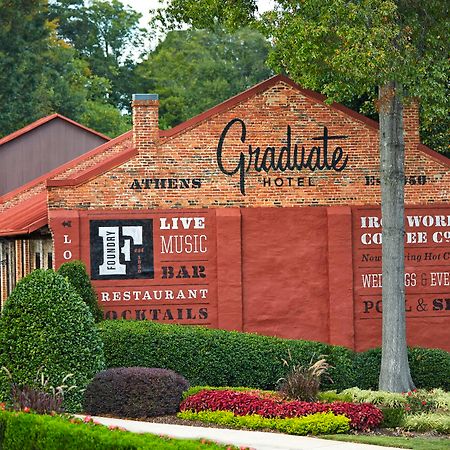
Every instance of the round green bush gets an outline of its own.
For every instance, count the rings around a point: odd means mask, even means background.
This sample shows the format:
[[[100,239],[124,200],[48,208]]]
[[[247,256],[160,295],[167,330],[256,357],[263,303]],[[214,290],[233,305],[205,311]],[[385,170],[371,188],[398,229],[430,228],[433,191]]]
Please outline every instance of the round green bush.
[[[428,389],[437,388],[441,388],[447,391],[450,391],[450,353],[440,349],[414,348],[410,348],[408,354],[412,378],[417,388]]]
[[[171,370],[158,368],[132,367],[126,367],[109,369],[98,373],[86,389],[84,399],[84,409],[86,413],[94,415],[111,414],[125,418],[129,417],[133,418],[150,417],[173,414],[178,412],[183,392],[188,389],[189,385],[185,378]]]
[[[0,321],[0,366],[5,366],[11,374],[14,382],[19,386],[26,385],[40,387],[40,382],[36,380],[38,374],[42,372],[48,381],[47,388],[60,386],[68,373],[73,375],[68,383],[77,387],[70,391],[66,389],[63,405],[67,411],[75,411],[81,407],[83,390],[97,372],[104,368],[103,345],[97,331],[92,315],[87,306],[64,277],[51,270],[36,270],[20,281],[6,302]],[[6,401],[9,393],[9,381],[3,370],[0,376],[0,393]]]
[[[103,313],[99,306],[96,294],[86,270],[85,264],[81,261],[72,261],[62,264],[58,270],[59,274],[66,278],[73,287],[77,293],[88,306],[96,322],[100,322],[103,318]]]

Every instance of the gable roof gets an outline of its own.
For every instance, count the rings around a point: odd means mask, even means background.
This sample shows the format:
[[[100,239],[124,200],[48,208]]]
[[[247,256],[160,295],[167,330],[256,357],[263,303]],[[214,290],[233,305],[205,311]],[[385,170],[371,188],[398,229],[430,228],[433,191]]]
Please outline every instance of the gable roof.
[[[363,124],[377,133],[380,127],[378,122],[359,113],[339,103],[333,103],[329,105],[325,103],[327,97],[321,94],[308,89],[303,88],[286,76],[280,74],[272,77],[252,87],[241,93],[236,95],[206,111],[168,130],[160,130],[159,136],[164,139],[169,139],[184,133],[216,115],[220,114],[247,100],[252,97],[267,90],[282,81],[292,87],[306,97],[316,102],[321,103],[334,110],[338,111]],[[133,149],[129,148],[123,150],[120,154],[100,162],[96,166],[92,167],[66,178],[57,180],[49,177],[47,180],[47,186],[76,186],[87,182],[105,173],[114,167],[124,163],[132,158],[136,153]],[[445,165],[450,166],[450,160],[441,154],[436,152],[423,144],[417,148],[438,162]]]
[[[0,146],[21,136],[51,121],[56,119],[60,119],[85,131],[98,136],[107,141],[111,139],[109,137],[101,133],[87,127],[62,115],[56,113],[37,120],[26,126],[0,139]]]
[[[279,74],[259,83],[243,92],[236,95],[208,110],[168,130],[164,130],[161,134],[162,137],[172,137],[181,133],[216,115],[226,111],[252,97],[267,90],[280,82],[283,82],[289,85],[306,97],[316,102],[325,103],[327,97],[321,94],[311,90],[303,88],[285,75]],[[341,112],[351,117],[352,119],[360,121],[373,130],[378,131],[379,127],[378,122],[363,115],[339,103],[333,103],[325,106]]]

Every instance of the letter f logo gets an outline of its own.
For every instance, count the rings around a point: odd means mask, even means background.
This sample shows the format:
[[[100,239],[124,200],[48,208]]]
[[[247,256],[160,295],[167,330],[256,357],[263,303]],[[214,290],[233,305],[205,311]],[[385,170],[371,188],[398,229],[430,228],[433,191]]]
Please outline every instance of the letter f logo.
[[[131,259],[131,245],[142,245],[143,237],[142,226],[124,226],[122,227],[116,226],[110,227],[98,227],[98,234],[103,240],[103,263],[99,267],[99,275],[125,275],[127,272],[127,265],[120,262],[120,254],[122,254],[125,262],[129,262]],[[120,248],[120,237],[124,239],[124,243]],[[120,236],[120,230],[122,236]]]

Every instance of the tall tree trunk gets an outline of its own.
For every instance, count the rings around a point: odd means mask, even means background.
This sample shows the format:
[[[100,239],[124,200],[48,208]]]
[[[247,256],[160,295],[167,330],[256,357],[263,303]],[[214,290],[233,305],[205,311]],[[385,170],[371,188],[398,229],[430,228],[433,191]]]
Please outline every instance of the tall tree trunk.
[[[403,112],[401,92],[401,86],[395,82],[390,82],[380,87],[379,104],[380,134],[380,153],[382,222],[382,357],[379,384],[380,390],[395,392],[406,392],[415,388],[410,373],[407,351],[405,305],[404,268],[404,148],[403,123]]]

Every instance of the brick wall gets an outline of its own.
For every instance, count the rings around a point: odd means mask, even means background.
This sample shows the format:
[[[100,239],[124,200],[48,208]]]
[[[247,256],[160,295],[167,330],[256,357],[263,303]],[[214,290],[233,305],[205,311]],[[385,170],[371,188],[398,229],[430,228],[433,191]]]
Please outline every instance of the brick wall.
[[[376,127],[337,108],[329,106],[281,81],[266,90],[192,125],[178,133],[166,135],[157,129],[157,101],[134,101],[134,144],[139,154],[127,162],[95,177],[82,185],[73,187],[55,186],[49,188],[49,207],[69,209],[122,209],[275,206],[362,205],[380,204],[378,132]],[[230,177],[220,171],[217,162],[217,148],[220,136],[226,125],[235,118],[240,118],[246,125],[246,143],[241,142],[241,125],[234,124],[224,140],[223,157],[225,169],[230,172],[237,167],[241,151],[248,165],[249,145],[262,148],[259,163],[267,146],[275,147],[276,155],[286,143],[287,125],[292,129],[292,145],[305,146],[307,156],[313,146],[322,145],[320,141],[312,140],[322,135],[326,126],[330,135],[348,137],[329,141],[329,154],[338,146],[342,147],[344,157],[348,156],[347,166],[340,172],[332,170],[312,171],[304,168],[300,171],[273,172],[257,172],[253,167],[244,175],[245,196],[241,194],[239,172]],[[432,154],[421,149],[418,131],[418,104],[413,102],[405,107],[406,185],[406,201],[409,205],[448,201],[450,181],[450,167]],[[76,167],[61,175],[59,179],[69,178],[96,163],[88,160],[83,167]],[[142,189],[131,189],[135,178],[139,183]],[[201,187],[193,187],[193,179],[200,180]],[[107,152],[119,152],[114,145]],[[161,187],[161,179],[167,179],[165,187]],[[145,179],[151,180],[145,189]]]

